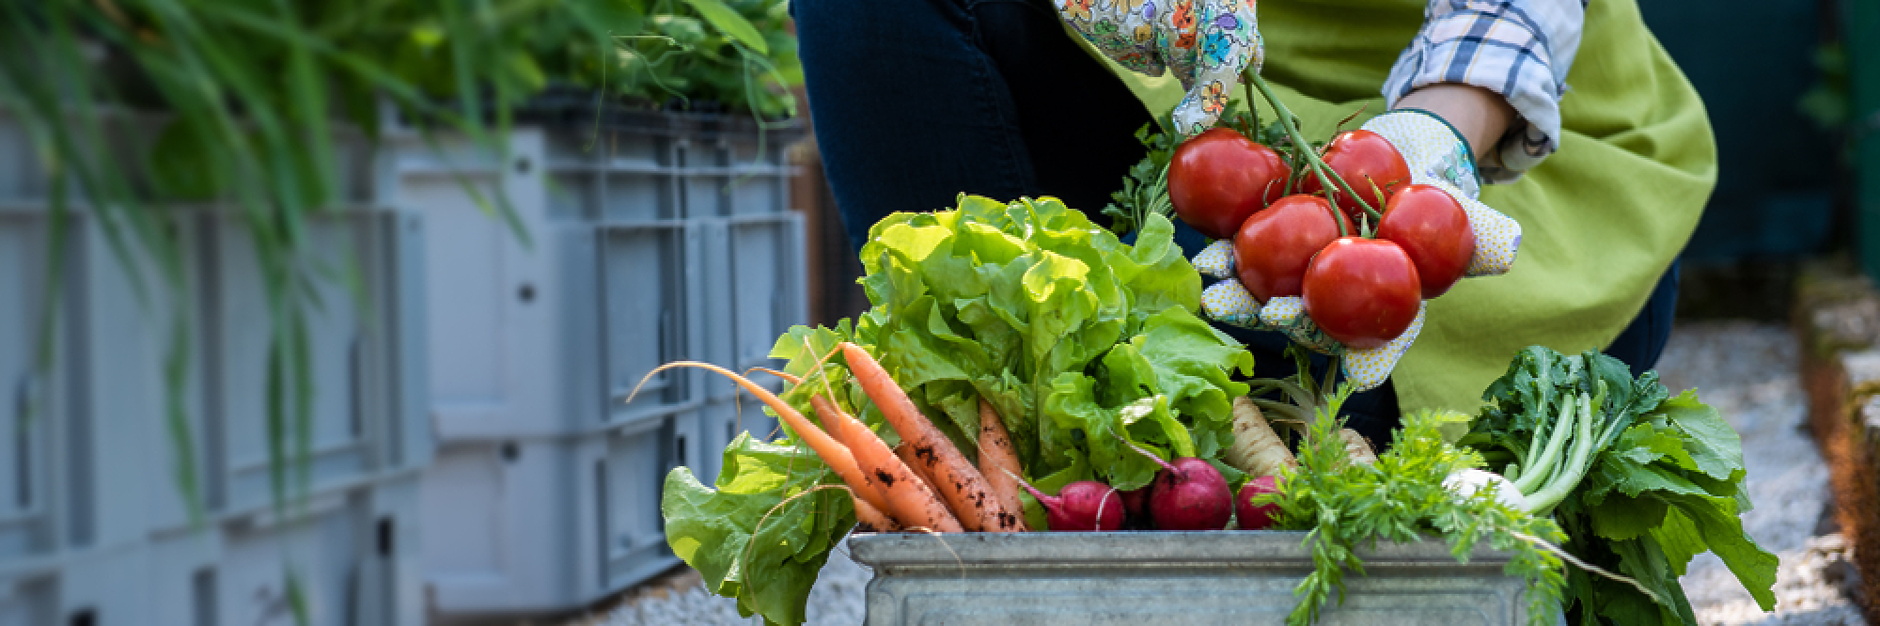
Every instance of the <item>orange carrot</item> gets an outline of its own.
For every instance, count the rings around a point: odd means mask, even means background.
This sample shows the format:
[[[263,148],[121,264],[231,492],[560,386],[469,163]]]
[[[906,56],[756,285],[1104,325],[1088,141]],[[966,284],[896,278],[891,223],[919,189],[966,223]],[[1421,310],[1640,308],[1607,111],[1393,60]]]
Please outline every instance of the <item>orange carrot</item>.
[[[900,386],[894,382],[878,362],[859,346],[844,341],[841,345],[851,371],[890,424],[904,440],[911,443],[919,462],[934,479],[934,487],[967,530],[989,532],[1014,532],[1022,526],[1021,511],[1010,510],[1000,502],[978,470],[918,409]]]
[[[989,402],[980,398],[979,469],[1001,504],[1009,511],[1023,511],[1016,477],[1022,470],[1002,419]],[[1018,531],[1026,530],[1021,516]]]
[[[849,448],[836,440],[801,415],[798,411],[763,387],[722,367],[706,363],[689,361],[677,361],[660,366],[648,374],[648,378],[661,371],[675,367],[696,367],[727,376],[773,409],[779,416],[837,475],[850,488],[851,493],[867,500],[880,500],[880,494],[868,481]]]
[[[870,488],[877,490],[886,500],[885,511],[904,527],[922,527],[938,532],[962,532],[962,526],[925,481],[918,477],[913,470],[900,460],[885,443],[862,423],[846,413],[825,396],[813,396],[811,402],[832,431],[841,432],[851,444],[851,448],[859,465],[869,468],[864,477]]]
[[[893,447],[894,454],[910,467],[913,472],[929,485],[933,484],[933,477],[925,472],[925,466],[919,460],[910,443],[904,441]]]
[[[880,510],[859,497],[853,499],[855,512],[858,522],[855,532],[894,532],[902,530],[902,526]]]

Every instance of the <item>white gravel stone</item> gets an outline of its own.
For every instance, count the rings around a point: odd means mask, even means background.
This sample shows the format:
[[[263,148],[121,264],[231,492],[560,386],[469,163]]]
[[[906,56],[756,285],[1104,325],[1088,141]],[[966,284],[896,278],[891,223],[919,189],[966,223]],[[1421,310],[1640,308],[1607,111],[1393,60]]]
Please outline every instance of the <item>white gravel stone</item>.
[[[1665,385],[1675,393],[1692,387],[1700,390],[1700,399],[1719,410],[1743,436],[1748,488],[1756,508],[1742,516],[1750,535],[1782,559],[1776,587],[1777,609],[1763,614],[1717,557],[1699,555],[1681,581],[1701,624],[1866,625],[1847,597],[1852,570],[1847,564],[1847,543],[1839,534],[1814,535],[1828,494],[1826,468],[1803,426],[1807,407],[1798,372],[1798,343],[1785,326],[1736,322],[1680,323],[1658,366]],[[712,596],[695,585],[675,593],[647,595],[602,615],[590,616],[567,626],[710,625],[747,625],[755,622],[738,616],[734,600]],[[832,555],[810,595],[807,618],[810,624],[860,624],[864,616],[863,596],[870,572],[849,559],[845,550]]]

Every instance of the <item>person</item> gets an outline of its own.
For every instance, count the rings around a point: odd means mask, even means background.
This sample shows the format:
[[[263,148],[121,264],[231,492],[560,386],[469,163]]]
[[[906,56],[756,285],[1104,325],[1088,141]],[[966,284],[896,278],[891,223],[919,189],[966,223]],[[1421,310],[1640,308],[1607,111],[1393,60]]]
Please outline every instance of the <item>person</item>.
[[[1405,0],[1270,1],[1260,4],[1247,56],[1315,140],[1329,138],[1335,124],[1356,112],[1363,124],[1410,111],[1442,120],[1478,166],[1480,202],[1518,221],[1519,258],[1502,275],[1461,280],[1449,293],[1428,301],[1420,333],[1388,361],[1383,382],[1346,404],[1351,426],[1375,442],[1386,443],[1403,410],[1439,408],[1475,413],[1484,390],[1520,348],[1539,343],[1569,353],[1598,348],[1624,361],[1638,374],[1654,366],[1669,333],[1677,285],[1677,256],[1694,229],[1716,177],[1715,148],[1704,109],[1693,88],[1644,26],[1634,2]],[[1206,29],[1221,15],[1254,16],[1252,0],[910,0],[899,2],[796,0],[792,3],[815,138],[851,244],[859,251],[870,225],[891,212],[945,209],[963,192],[1003,199],[1052,195],[1095,216],[1145,150],[1133,133],[1151,122],[1183,134],[1183,111],[1202,87],[1184,66],[1156,76],[1130,70],[1125,40],[1168,53],[1171,42],[1146,31],[1114,30],[1109,49],[1085,12],[1106,10],[1157,25]],[[1294,370],[1281,333],[1223,327],[1254,351],[1260,376],[1285,376]],[[1207,239],[1178,226],[1178,242],[1193,256]],[[1239,89],[1207,93],[1237,100]]]

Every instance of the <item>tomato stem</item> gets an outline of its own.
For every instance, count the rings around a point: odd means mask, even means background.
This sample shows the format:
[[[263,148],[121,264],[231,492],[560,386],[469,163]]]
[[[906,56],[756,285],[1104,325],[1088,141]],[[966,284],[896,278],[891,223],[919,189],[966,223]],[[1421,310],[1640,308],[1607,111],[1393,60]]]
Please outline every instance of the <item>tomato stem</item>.
[[[1288,135],[1304,157],[1330,198],[1330,190],[1336,188],[1350,195],[1366,213],[1374,219],[1381,219],[1381,214],[1356,193],[1348,183],[1327,167],[1304,137],[1297,118],[1283,104],[1259,75],[1249,70],[1242,71],[1246,83],[1257,88],[1274,109]],[[1341,238],[1347,235],[1343,220],[1339,220]]]
[[[1259,118],[1256,101],[1254,97],[1254,90],[1251,84],[1243,81],[1243,87],[1247,106],[1251,122],[1251,129],[1255,136],[1249,138],[1257,141],[1262,128],[1259,122]]]

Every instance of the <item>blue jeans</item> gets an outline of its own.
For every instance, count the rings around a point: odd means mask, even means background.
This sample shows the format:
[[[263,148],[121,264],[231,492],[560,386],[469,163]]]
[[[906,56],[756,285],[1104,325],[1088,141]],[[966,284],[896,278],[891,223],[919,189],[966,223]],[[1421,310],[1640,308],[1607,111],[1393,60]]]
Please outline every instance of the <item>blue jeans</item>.
[[[890,213],[952,208],[961,192],[1001,199],[1053,195],[1105,222],[1097,213],[1145,151],[1132,134],[1153,119],[1126,87],[1069,38],[1048,0],[794,0],[789,7],[795,19],[813,127],[826,173],[852,247],[859,253],[870,226]],[[1630,364],[1636,375],[1654,366],[1668,336],[1675,304],[1677,265],[1662,278],[1646,307],[1606,352]],[[1386,445],[1401,413],[1390,383],[1356,396],[1345,406],[1352,427],[1381,446]],[[1259,377],[1285,377],[1297,371],[1291,359],[1281,356],[1287,341],[1281,335],[1221,326],[1254,352]],[[1206,242],[1200,235],[1178,224],[1178,241],[1191,256]],[[1313,368],[1322,374],[1326,359],[1316,358]]]

